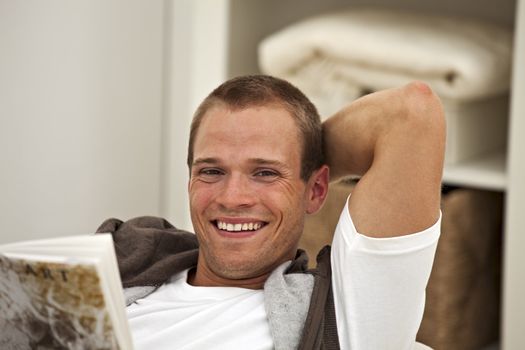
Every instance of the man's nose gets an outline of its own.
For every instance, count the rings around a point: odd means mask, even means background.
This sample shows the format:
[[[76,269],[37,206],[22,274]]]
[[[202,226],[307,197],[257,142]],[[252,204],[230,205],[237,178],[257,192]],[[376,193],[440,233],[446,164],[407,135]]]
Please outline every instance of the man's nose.
[[[220,205],[227,209],[232,209],[252,206],[256,200],[255,192],[251,186],[250,179],[246,176],[239,174],[230,174],[225,180],[223,185],[216,199]]]

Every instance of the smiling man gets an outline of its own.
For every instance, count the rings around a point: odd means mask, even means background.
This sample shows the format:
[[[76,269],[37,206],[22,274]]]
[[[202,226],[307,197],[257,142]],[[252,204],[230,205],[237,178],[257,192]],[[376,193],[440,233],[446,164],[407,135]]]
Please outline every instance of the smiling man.
[[[192,124],[188,151],[190,210],[198,244],[192,235],[179,232],[164,221],[144,218],[127,223],[106,223],[98,231],[114,231],[121,270],[128,300],[128,314],[136,347],[142,349],[413,349],[424,307],[425,291],[440,231],[440,188],[445,142],[445,123],[439,100],[425,84],[417,82],[366,96],[345,107],[322,125],[315,108],[300,91],[286,81],[266,76],[246,76],[227,81],[211,93],[198,108]],[[317,212],[325,200],[329,181],[351,174],[362,175],[341,215],[332,246],[320,251],[317,270],[307,271],[305,253],[297,250],[306,215]],[[119,240],[120,231],[130,231],[138,241],[129,247],[129,235]],[[133,266],[128,258],[137,256]]]
[[[328,174],[328,168],[324,165],[306,181],[301,178],[301,149],[300,134],[288,111],[276,103],[265,106],[254,106],[236,110],[221,103],[207,111],[195,136],[189,188],[192,220],[201,248],[196,272],[192,280],[194,284],[214,286],[227,285],[261,289],[269,274],[283,262],[293,259],[303,227],[305,213],[312,213],[318,210],[326,193]]]

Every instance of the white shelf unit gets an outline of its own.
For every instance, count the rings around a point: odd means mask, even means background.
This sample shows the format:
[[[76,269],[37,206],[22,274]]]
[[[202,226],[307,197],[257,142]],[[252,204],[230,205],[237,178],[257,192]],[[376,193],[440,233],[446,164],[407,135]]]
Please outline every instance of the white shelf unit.
[[[506,164],[506,155],[504,151],[498,151],[484,155],[456,164],[445,166],[443,177],[443,184],[452,185],[499,191],[505,191],[507,187]]]
[[[174,128],[171,132],[172,138],[185,139],[191,114],[197,103],[220,81],[236,75],[257,73],[257,44],[261,39],[292,22],[309,16],[339,9],[352,4],[383,5],[404,9],[424,10],[438,13],[470,16],[490,20],[513,27],[515,32],[515,44],[507,152],[491,154],[459,164],[445,167],[444,182],[448,184],[502,191],[506,193],[503,297],[501,350],[525,349],[525,333],[521,330],[525,321],[525,253],[525,235],[521,232],[525,230],[525,158],[521,153],[525,148],[525,81],[525,0],[505,0],[501,1],[481,0],[445,0],[438,2],[427,0],[397,0],[393,2],[386,0],[351,1],[345,0],[198,0],[173,0],[171,12],[173,18],[181,18],[183,24],[173,23],[174,29],[186,29],[186,37],[180,37],[176,42],[172,40],[170,52],[173,58],[183,51],[189,54],[189,62],[179,62],[178,70],[184,78],[171,72],[172,99],[179,101],[177,106],[168,108],[168,120],[183,128]],[[175,203],[183,202],[186,190],[186,169],[167,171],[167,188],[171,188],[177,195],[167,199],[164,207],[166,216],[177,216]],[[175,95],[182,87],[186,88],[187,102],[181,101]],[[181,8],[186,11],[183,15],[176,10]],[[190,223],[189,218],[182,222]]]

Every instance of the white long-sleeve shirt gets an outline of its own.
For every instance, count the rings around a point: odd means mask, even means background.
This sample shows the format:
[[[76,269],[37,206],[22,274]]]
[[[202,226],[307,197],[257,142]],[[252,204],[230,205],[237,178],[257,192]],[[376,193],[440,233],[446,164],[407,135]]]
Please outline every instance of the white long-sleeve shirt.
[[[441,216],[434,225],[421,232],[390,238],[372,238],[358,233],[353,223],[346,205],[340,217],[333,239],[331,259],[332,265],[332,281],[339,341],[342,349],[362,350],[367,349],[412,349],[422,319],[425,302],[425,289],[429,278],[440,233]]]

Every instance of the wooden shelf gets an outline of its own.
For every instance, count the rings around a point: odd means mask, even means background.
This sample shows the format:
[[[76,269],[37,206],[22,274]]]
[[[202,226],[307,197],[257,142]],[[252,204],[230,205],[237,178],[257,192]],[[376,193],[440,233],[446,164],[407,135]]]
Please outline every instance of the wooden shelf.
[[[450,165],[445,165],[443,179],[443,183],[449,185],[456,185],[490,190],[505,191],[507,187],[506,164],[506,157],[505,152],[495,152],[481,157],[466,161],[462,163]]]

